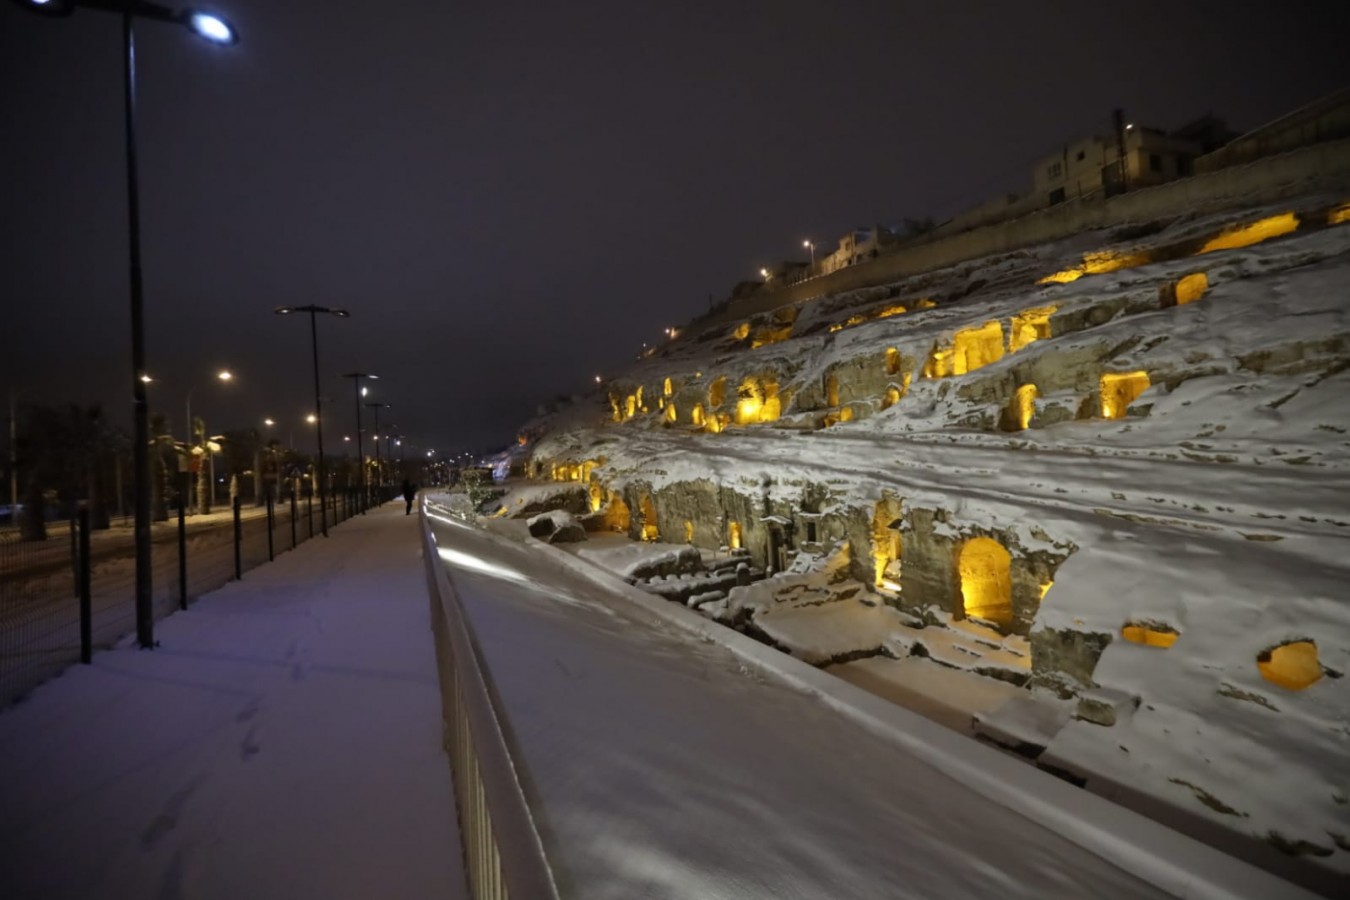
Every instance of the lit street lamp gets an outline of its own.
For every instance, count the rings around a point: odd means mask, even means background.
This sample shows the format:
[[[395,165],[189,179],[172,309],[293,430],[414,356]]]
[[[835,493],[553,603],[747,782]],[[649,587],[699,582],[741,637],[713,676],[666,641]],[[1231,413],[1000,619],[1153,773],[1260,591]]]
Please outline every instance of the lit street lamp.
[[[308,313],[311,321],[312,353],[315,396],[315,411],[312,415],[316,428],[318,455],[318,496],[320,503],[322,535],[328,537],[325,498],[325,472],[323,448],[321,415],[322,411],[320,388],[316,315],[321,313],[343,318],[350,318],[350,313],[345,310],[312,305],[279,307],[273,311],[279,315],[288,315],[294,313]]]
[[[809,239],[803,241],[803,246],[809,250],[810,254],[810,260],[811,270],[814,270],[815,264],[815,258],[814,254],[815,246],[813,242]]]
[[[366,394],[366,389],[361,386],[361,378],[378,379],[377,375],[369,373],[352,372],[341,375],[353,379],[354,390],[356,405],[356,429],[359,464],[359,480],[358,484],[361,500],[360,507],[364,515],[367,499],[361,420],[362,397]]]
[[[214,455],[206,445],[207,426],[203,420],[202,430],[204,450],[208,457],[210,492],[204,503],[202,498],[198,496],[199,511],[203,513],[209,512],[211,506],[214,502],[216,492],[214,466]],[[195,439],[191,409],[191,400],[196,384],[187,392],[185,404],[186,426],[186,445],[190,450],[195,444]],[[216,374],[216,379],[223,383],[229,383],[233,378],[233,374],[227,370],[222,370]],[[142,380],[149,381],[149,377],[145,376]]]
[[[379,436],[379,409],[384,408],[389,408],[390,404],[378,402],[369,402],[364,405],[374,410],[374,430],[373,435],[374,439],[375,455],[377,485],[383,485],[383,475],[381,462]]]
[[[134,525],[136,586],[135,613],[138,644],[144,648],[154,647],[151,540],[151,486],[149,414],[145,375],[146,370],[135,121],[136,117],[136,68],[133,20],[138,17],[184,26],[209,42],[221,45],[236,44],[239,35],[223,18],[204,12],[174,10],[146,0],[14,0],[18,4],[35,13],[52,17],[68,16],[77,6],[117,13],[123,18],[125,139],[126,146],[133,393]]]

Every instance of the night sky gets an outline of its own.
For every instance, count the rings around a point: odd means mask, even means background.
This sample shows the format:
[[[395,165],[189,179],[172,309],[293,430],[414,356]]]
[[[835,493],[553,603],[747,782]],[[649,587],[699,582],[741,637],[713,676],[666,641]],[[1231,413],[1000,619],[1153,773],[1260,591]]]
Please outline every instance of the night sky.
[[[1138,123],[1173,128],[1212,110],[1241,132],[1350,82],[1350,4],[1326,2],[946,3],[857,2],[482,3],[352,0],[222,0],[204,4],[240,29],[241,44],[217,49],[180,28],[147,21],[138,27],[141,194],[151,404],[181,433],[186,392],[213,431],[278,419],[278,437],[313,446],[303,417],[313,406],[307,318],[273,316],[276,305],[313,303],[350,309],[353,318],[319,321],[328,447],[353,430],[352,384],[336,374],[357,369],[381,374],[374,398],[394,405],[383,415],[420,450],[482,449],[507,442],[540,401],[586,388],[595,372],[617,372],[666,326],[685,322],[766,264],[800,255],[804,237],[827,249],[852,226],[950,215],[999,192],[1028,185],[1031,163],[1068,140],[1107,129],[1114,106]],[[0,3],[0,295],[3,299],[3,382],[25,403],[97,402],[129,429],[131,384],[119,18],[92,10],[47,20]],[[231,388],[211,383],[221,365],[238,375]]]

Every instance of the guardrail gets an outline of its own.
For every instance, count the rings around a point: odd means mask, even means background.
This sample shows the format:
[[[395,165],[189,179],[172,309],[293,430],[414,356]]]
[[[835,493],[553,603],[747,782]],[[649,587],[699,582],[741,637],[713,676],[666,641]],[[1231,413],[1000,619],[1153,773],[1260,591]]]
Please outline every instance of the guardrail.
[[[0,532],[0,706],[4,706],[75,662],[88,658],[93,649],[110,646],[135,628],[135,576],[133,535],[128,528],[84,533],[85,545],[73,520],[69,528],[44,541],[24,541],[17,531]],[[172,519],[151,528],[152,600],[156,620],[188,606],[189,600],[243,577],[244,573],[320,533],[321,513],[316,498],[287,499],[284,503],[213,516]],[[327,520],[332,526],[360,512],[360,499],[354,492],[340,491],[328,495]],[[370,502],[385,502],[395,496],[395,488],[381,488],[371,493]]]
[[[423,544],[442,700],[445,748],[450,758],[467,876],[471,895],[476,900],[558,900],[557,889],[503,731],[479,648],[441,559],[423,504],[421,510]]]

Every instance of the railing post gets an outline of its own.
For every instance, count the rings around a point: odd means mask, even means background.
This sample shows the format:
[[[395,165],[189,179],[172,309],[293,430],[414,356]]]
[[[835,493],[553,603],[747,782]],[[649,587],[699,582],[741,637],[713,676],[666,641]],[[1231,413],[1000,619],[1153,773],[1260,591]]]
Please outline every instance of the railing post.
[[[188,591],[186,537],[186,508],[188,496],[190,473],[181,471],[178,476],[178,527],[177,531],[178,555],[178,567],[180,602],[180,609],[184,610],[188,609]]]
[[[297,498],[293,489],[290,494],[290,526],[292,543],[291,548],[294,549],[297,545],[297,521],[298,515]]]
[[[308,534],[307,539],[311,539],[314,535],[313,518],[313,494],[312,492],[306,497],[307,503]]]
[[[268,555],[269,562],[274,561],[274,501],[272,493],[272,487],[269,483],[266,487],[266,494],[265,498],[266,508]]]
[[[241,516],[241,497],[235,496],[233,503],[234,561],[235,580],[240,580],[242,577],[241,554],[242,531]]]
[[[79,556],[78,569],[80,612],[81,662],[88,665],[92,660],[92,608],[90,542],[90,513],[87,505],[82,504],[78,511],[78,526],[79,530],[78,547]]]

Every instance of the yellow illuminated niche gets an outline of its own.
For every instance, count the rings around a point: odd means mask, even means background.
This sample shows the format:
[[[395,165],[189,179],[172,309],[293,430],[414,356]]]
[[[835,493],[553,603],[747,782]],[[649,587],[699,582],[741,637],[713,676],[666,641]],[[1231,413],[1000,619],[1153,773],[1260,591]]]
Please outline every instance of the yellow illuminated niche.
[[[1100,378],[1100,403],[1102,416],[1107,419],[1118,419],[1124,417],[1130,404],[1142,394],[1150,385],[1148,374],[1143,371],[1125,373],[1103,373]]]
[[[685,543],[692,543],[694,536],[694,523],[690,520],[684,521]]]
[[[1173,645],[1179,636],[1179,632],[1169,626],[1148,622],[1129,622],[1122,627],[1121,635],[1127,641],[1142,645],[1161,648],[1167,648]]]
[[[665,377],[663,385],[663,396],[667,398],[671,397],[673,393],[671,377]]]
[[[603,507],[605,493],[601,484],[597,481],[591,481],[589,487],[589,505],[592,512],[597,512]]]
[[[885,370],[887,375],[893,375],[898,373],[903,360],[897,348],[888,348],[885,352]]]
[[[1035,411],[1035,401],[1039,396],[1039,392],[1035,384],[1027,384],[1019,387],[1016,391],[1009,411],[1011,420],[1017,430],[1024,430],[1028,428],[1033,419]]]
[[[730,416],[726,414],[709,414],[706,419],[706,430],[710,433],[719,433],[725,429],[730,422]]]
[[[666,403],[665,397],[657,397],[657,404],[658,410],[664,410]]]
[[[758,329],[750,344],[752,349],[785,341],[792,337],[793,325],[789,324],[774,328],[768,327]]]
[[[696,403],[691,410],[691,421],[694,426],[704,426],[704,410],[702,404]]]
[[[750,324],[748,321],[738,324],[731,334],[735,340],[743,340],[747,338],[750,332]]]
[[[675,423],[677,420],[677,412],[676,407],[673,402],[666,405],[665,410],[665,417],[668,422]]]
[[[832,407],[839,406],[839,381],[837,375],[831,373],[826,380],[826,390],[827,404]]]
[[[998,320],[992,320],[981,326],[958,331],[954,334],[952,348],[935,346],[924,368],[925,377],[944,377],[966,374],[998,360],[1004,355],[1004,341],[1002,325]]]
[[[1289,690],[1303,690],[1323,677],[1315,642],[1308,640],[1298,640],[1262,651],[1257,658],[1258,671],[1267,681]]]
[[[719,376],[709,385],[708,402],[709,409],[715,409],[723,405],[725,397],[726,376]]]
[[[1249,224],[1230,226],[1202,246],[1197,255],[1223,250],[1243,248],[1295,231],[1300,224],[1297,217],[1292,211],[1265,218]]]
[[[624,416],[625,419],[630,419],[635,416],[637,408],[637,398],[631,394],[625,397]]]
[[[1057,306],[1045,306],[1026,310],[1012,317],[1010,321],[1009,352],[1015,352],[1038,340],[1051,338],[1050,318],[1057,310]]]
[[[901,394],[898,388],[893,385],[887,388],[881,401],[881,409],[888,409],[901,399]]]
[[[989,538],[977,537],[969,540],[962,546],[959,556],[958,568],[965,616],[983,619],[1004,626],[1011,624],[1013,613],[1011,599],[1010,554],[1001,544]]]
[[[938,305],[936,302],[928,298],[922,298],[913,305],[916,310],[925,310],[934,308]]]
[[[1041,584],[1039,587],[1039,595],[1038,599],[1043,601],[1048,592],[1053,585],[1053,580],[1051,580]]]
[[[617,394],[610,393],[608,397],[612,412],[612,420],[617,423],[623,421],[623,416],[620,407],[620,398]]]
[[[843,322],[831,325],[829,331],[834,332],[866,322],[868,317],[864,314],[855,314]]]
[[[872,526],[874,573],[874,585],[889,590],[898,591],[902,588],[898,582],[902,547],[898,525],[903,511],[900,499],[886,496],[875,505]]]
[[[650,495],[642,495],[640,499],[640,510],[642,517],[641,540],[649,542],[659,541],[660,535],[656,513]]]
[[[907,308],[902,305],[891,305],[875,313],[874,318],[879,319],[887,318],[903,314],[907,312]]]
[[[614,491],[608,491],[608,507],[606,511],[605,520],[606,527],[610,530],[618,532],[628,532],[631,522],[631,513],[621,494]]]
[[[852,406],[842,406],[838,412],[838,422],[849,422],[853,420],[854,416],[854,412]]]
[[[1206,272],[1195,272],[1187,275],[1178,280],[1174,287],[1175,301],[1177,305],[1183,305],[1201,299],[1208,289],[1209,285]]]
[[[1346,222],[1350,222],[1350,202],[1349,202],[1333,209],[1328,213],[1327,220],[1327,225],[1338,225]]]
[[[645,413],[647,411],[647,407],[643,400],[643,387],[639,386],[636,390],[635,395],[636,407]]]
[[[1102,251],[1084,254],[1082,265],[1046,276],[1038,280],[1037,284],[1056,283],[1071,283],[1086,275],[1103,274],[1126,268],[1130,268],[1146,264],[1152,260],[1151,254],[1146,252],[1124,253],[1113,251]]]
[[[742,529],[740,523],[734,520],[728,522],[728,546],[732,549],[741,549],[742,545]]]
[[[781,411],[781,402],[778,395],[778,384],[773,378],[766,378],[761,380],[753,376],[748,376],[743,381],[738,391],[735,422],[740,425],[772,422],[779,418]]]

